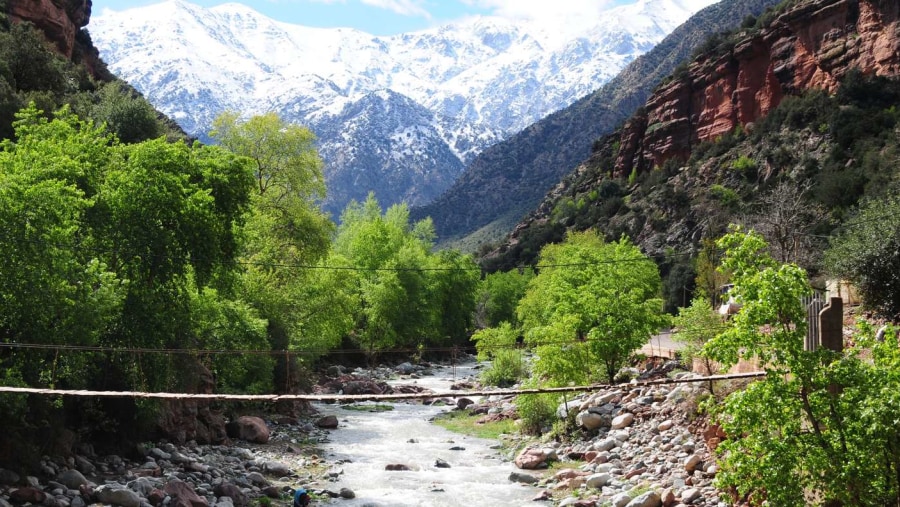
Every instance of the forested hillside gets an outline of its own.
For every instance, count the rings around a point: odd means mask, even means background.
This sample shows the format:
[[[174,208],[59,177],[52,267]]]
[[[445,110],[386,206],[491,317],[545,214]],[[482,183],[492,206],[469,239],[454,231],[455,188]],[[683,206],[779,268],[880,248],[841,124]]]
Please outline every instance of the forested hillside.
[[[778,0],[725,0],[700,11],[675,30],[653,49],[635,60],[606,85],[572,105],[537,122],[509,139],[486,150],[470,163],[466,170],[449,190],[429,205],[412,209],[413,219],[432,217],[441,243],[457,244],[467,250],[475,250],[478,244],[496,240],[508,233],[521,218],[536,206],[547,192],[589,155],[591,143],[616,128],[644,102],[657,84],[711,35],[734,28],[749,16],[758,15],[768,7],[778,4]]]
[[[621,130],[595,142],[593,155],[551,193],[483,263],[489,271],[533,263],[542,244],[560,241],[568,230],[599,229],[609,240],[629,236],[660,263],[665,280],[666,307],[671,310],[690,301],[698,271],[696,259],[706,241],[720,236],[730,223],[743,223],[764,233],[781,261],[796,261],[816,274],[835,273],[821,262],[830,234],[847,230],[841,224],[852,223],[857,204],[882,199],[898,193],[898,144],[896,103],[900,100],[896,46],[897,5],[874,2],[806,1],[785,3],[741,29],[710,39],[689,65],[682,65]],[[740,83],[741,76],[766,76],[766,63],[778,72],[756,86]],[[714,91],[736,90],[734,95]],[[789,44],[801,46],[785,52]]]

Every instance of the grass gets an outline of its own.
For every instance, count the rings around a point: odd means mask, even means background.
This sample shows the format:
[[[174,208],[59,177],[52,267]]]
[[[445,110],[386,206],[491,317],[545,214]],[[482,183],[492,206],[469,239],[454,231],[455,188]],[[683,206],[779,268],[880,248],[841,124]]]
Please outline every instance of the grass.
[[[502,434],[511,434],[517,431],[515,421],[508,419],[480,424],[475,423],[483,416],[477,415],[473,415],[465,411],[456,410],[443,413],[435,417],[434,422],[438,425],[453,432],[486,439],[498,440]]]
[[[371,412],[373,413],[390,411],[394,410],[393,405],[387,404],[376,404],[372,405],[366,404],[354,404],[350,405],[342,405],[341,408],[345,410],[364,412]]]

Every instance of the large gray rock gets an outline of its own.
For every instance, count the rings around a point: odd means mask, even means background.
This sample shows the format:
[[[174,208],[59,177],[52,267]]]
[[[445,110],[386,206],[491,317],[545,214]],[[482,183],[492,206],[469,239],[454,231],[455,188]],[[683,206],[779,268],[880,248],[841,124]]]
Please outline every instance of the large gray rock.
[[[588,411],[582,411],[577,414],[575,420],[577,425],[590,430],[597,429],[604,426],[604,416]]]
[[[95,492],[95,496],[98,502],[111,505],[125,507],[141,507],[142,498],[136,492],[119,486],[113,486],[105,485],[97,488]]]
[[[625,507],[631,502],[632,498],[626,493],[619,493],[611,498],[611,503],[612,507]]]
[[[276,477],[284,477],[290,475],[291,471],[290,467],[286,464],[281,462],[274,461],[270,461],[265,463],[264,468],[267,473]]]
[[[606,473],[596,473],[588,477],[586,481],[586,485],[591,488],[599,489],[609,484],[611,480],[610,474]]]
[[[539,478],[532,475],[520,472],[512,471],[507,479],[512,482],[526,484],[534,484],[539,482]]]
[[[66,470],[56,476],[56,481],[66,486],[67,488],[75,490],[81,486],[88,483],[88,480],[81,473],[76,470]]]

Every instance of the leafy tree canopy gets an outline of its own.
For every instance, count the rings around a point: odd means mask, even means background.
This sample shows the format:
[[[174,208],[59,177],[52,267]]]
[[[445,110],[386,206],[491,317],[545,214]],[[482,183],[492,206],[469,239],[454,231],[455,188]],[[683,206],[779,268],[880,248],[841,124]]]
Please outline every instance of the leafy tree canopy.
[[[594,231],[570,233],[563,243],[547,245],[541,251],[539,274],[530,282],[528,290],[518,307],[526,342],[537,347],[536,373],[545,377],[551,385],[564,385],[570,382],[583,383],[593,380],[597,373],[594,364],[604,364],[606,378],[610,383],[632,352],[642,346],[665,322],[660,297],[660,276],[655,263],[624,238],[617,242],[607,243]]]

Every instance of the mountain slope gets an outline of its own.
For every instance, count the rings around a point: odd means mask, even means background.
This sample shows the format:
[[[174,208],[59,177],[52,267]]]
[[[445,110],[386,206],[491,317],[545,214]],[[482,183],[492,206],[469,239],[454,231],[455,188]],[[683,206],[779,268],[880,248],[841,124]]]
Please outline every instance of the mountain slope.
[[[725,0],[700,11],[670,34],[656,47],[630,64],[617,76],[597,91],[582,98],[567,108],[550,115],[503,142],[486,150],[473,160],[461,178],[438,199],[426,206],[411,210],[414,218],[433,217],[439,237],[444,241],[458,239],[484,228],[483,232],[470,238],[467,246],[498,238],[509,231],[522,216],[537,205],[549,189],[589,155],[591,144],[598,138],[610,132],[629,116],[650,94],[653,88],[710,35],[738,26],[746,16],[759,14],[767,7],[777,4],[779,0]]]
[[[693,12],[715,0],[638,0],[635,4],[617,7],[576,31],[562,35],[532,24],[482,17],[424,31],[379,38],[353,29],[318,29],[276,22],[240,4],[224,4],[208,10],[181,0],[169,0],[159,4],[94,17],[88,28],[111,69],[127,80],[189,132],[203,139],[213,118],[226,108],[252,114],[273,110],[293,122],[306,124],[319,134],[321,150],[326,154],[326,179],[332,184],[332,176],[369,171],[368,167],[350,163],[358,158],[345,155],[342,150],[360,151],[362,147],[348,145],[336,125],[368,124],[371,138],[387,141],[395,132],[378,128],[382,123],[357,116],[373,110],[353,103],[371,100],[375,91],[388,90],[432,112],[433,127],[446,147],[434,152],[433,136],[422,137],[425,144],[409,151],[415,158],[384,152],[374,165],[395,172],[422,172],[432,175],[416,188],[334,188],[328,209],[342,209],[343,197],[375,190],[384,205],[415,194],[413,202],[420,203],[444,190],[458,174],[458,167],[484,149],[602,85],[628,63],[652,47]],[[459,160],[444,168],[447,149]],[[378,180],[374,175],[361,175],[355,182]],[[415,116],[401,121],[417,125],[421,119]]]
[[[895,106],[900,99],[900,4],[875,0],[792,0],[760,18],[756,25],[704,43],[705,51],[670,77],[618,131],[595,143],[593,153],[546,196],[500,245],[481,260],[485,270],[508,269],[535,261],[537,252],[546,243],[560,240],[568,230],[598,229],[611,240],[626,235],[657,260],[666,279],[665,290],[669,309],[689,301],[696,269],[692,261],[702,240],[719,237],[730,223],[741,223],[762,232],[776,249],[782,250],[779,260],[797,262],[816,273],[825,237],[862,200],[900,193],[900,137],[896,134],[900,117]]]

